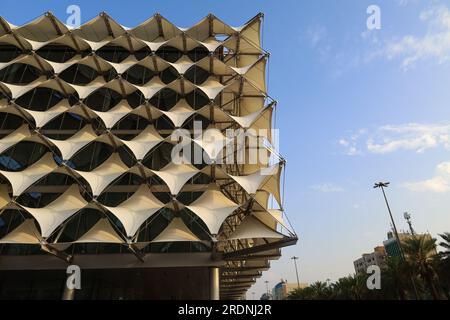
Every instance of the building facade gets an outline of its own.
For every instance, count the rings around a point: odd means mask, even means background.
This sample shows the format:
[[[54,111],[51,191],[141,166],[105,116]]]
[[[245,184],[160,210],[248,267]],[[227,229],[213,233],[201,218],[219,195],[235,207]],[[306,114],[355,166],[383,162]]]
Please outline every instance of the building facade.
[[[393,232],[388,232],[387,235],[387,240],[383,241],[383,243],[386,253],[388,257],[394,257],[401,258],[401,252],[399,244],[399,242],[395,236]],[[410,239],[413,237],[423,237],[426,239],[431,240],[431,235],[427,233],[420,234],[416,234],[412,235],[411,233],[401,232],[398,235],[401,243],[408,239]],[[437,253],[436,249],[432,254],[433,255],[437,254]]]
[[[375,247],[373,252],[363,254],[361,258],[358,259],[353,262],[354,264],[355,271],[357,274],[360,273],[366,273],[369,266],[374,265],[378,266],[381,268],[385,266],[387,257],[385,249],[383,246],[379,246]]]
[[[267,53],[261,46],[261,13],[240,27],[232,27],[211,14],[190,28],[180,28],[157,14],[133,28],[124,27],[104,13],[75,29],[70,29],[49,12],[22,26],[15,26],[0,16],[0,297],[37,299],[65,297],[69,299],[239,299],[281,253],[280,248],[297,243],[297,235],[285,224],[280,181],[286,161],[275,151],[272,131],[272,116],[276,103],[267,93],[266,80]],[[70,264],[81,267],[81,290],[70,290],[65,286],[66,270]],[[167,284],[156,292],[153,283],[158,280]]]
[[[272,290],[272,294],[273,300],[285,300],[292,291],[298,289],[296,288],[300,288],[302,289],[308,287],[308,283],[299,283],[301,284],[293,283],[289,283],[286,281],[282,280],[277,284],[275,286]]]

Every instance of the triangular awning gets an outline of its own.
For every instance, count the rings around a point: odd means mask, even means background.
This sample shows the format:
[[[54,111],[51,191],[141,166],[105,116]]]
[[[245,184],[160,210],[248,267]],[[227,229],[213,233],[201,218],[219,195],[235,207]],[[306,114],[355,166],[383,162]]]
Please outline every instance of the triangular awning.
[[[161,178],[167,185],[172,195],[177,195],[180,191],[186,182],[196,174],[200,171],[190,164],[175,164],[172,162],[166,166],[162,169],[160,171],[152,170],[152,172]]]
[[[226,197],[221,191],[213,189],[214,190],[209,189],[202,194],[198,199],[188,206],[185,206],[202,219],[202,220],[206,225],[211,233],[212,234],[218,234],[220,228],[224,220],[240,206],[238,205]]]
[[[0,170],[0,174],[1,174],[11,183],[13,191],[13,196],[18,196],[23,193],[26,189],[43,177],[48,174],[52,172],[57,166],[55,162],[51,153],[46,153],[41,159],[24,170],[15,172],[5,171]]]
[[[194,235],[184,223],[182,219],[176,216],[169,224],[156,238],[151,241],[151,243],[164,242],[193,242],[202,241]]]
[[[270,228],[255,218],[251,216],[247,216],[241,224],[237,226],[235,230],[230,235],[226,240],[248,239],[259,238],[283,238],[283,235]]]
[[[77,240],[73,243],[115,243],[119,244],[124,243],[123,239],[121,238],[113,228],[107,218],[101,218],[96,224]]]
[[[41,229],[41,233],[42,237],[46,238],[50,236],[62,223],[84,207],[85,207],[87,203],[80,194],[78,185],[73,185],[55,200],[48,205],[42,208],[32,208],[24,206],[20,206],[23,208],[33,216],[38,222]]]
[[[135,234],[142,224],[145,221],[164,206],[151,192],[147,185],[141,185],[137,191],[128,199],[115,207],[103,206],[115,215],[120,221],[124,227],[128,237],[131,237]]]
[[[6,235],[0,240],[0,244],[40,244],[41,239],[40,238],[39,233],[36,227],[33,219],[26,219],[23,223]]]

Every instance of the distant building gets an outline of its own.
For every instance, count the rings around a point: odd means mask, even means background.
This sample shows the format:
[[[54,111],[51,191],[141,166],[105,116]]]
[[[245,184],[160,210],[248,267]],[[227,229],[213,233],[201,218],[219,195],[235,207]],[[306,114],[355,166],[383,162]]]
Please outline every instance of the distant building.
[[[272,299],[275,300],[282,300],[286,299],[289,294],[289,293],[298,288],[304,288],[308,287],[308,283],[300,283],[299,285],[296,283],[287,283],[286,281],[282,280],[272,289]]]
[[[393,232],[389,232],[388,231],[387,236],[388,239],[383,242],[384,247],[387,255],[389,257],[401,257],[401,253],[399,244]],[[398,236],[400,240],[400,242],[406,242],[404,241],[413,237],[413,236],[420,237],[425,237],[426,239],[430,239],[432,238],[430,234],[429,233],[419,234],[415,234],[413,235],[409,233],[401,232],[403,233],[398,233]],[[437,254],[437,253],[436,249],[432,254],[433,255]]]
[[[380,267],[384,266],[386,262],[386,252],[384,247],[382,246],[377,246],[372,253],[366,253],[362,255],[362,257],[354,261],[354,266],[356,274],[357,273],[365,273],[368,267],[372,265],[376,265]]]

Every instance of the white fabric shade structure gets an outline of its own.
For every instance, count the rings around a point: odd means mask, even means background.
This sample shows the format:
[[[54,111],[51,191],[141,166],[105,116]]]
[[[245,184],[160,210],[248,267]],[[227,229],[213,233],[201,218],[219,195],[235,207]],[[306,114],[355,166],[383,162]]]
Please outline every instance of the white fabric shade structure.
[[[163,231],[156,237],[151,241],[152,243],[165,242],[196,242],[201,240],[196,236],[190,230],[185,224],[181,218],[175,217]]]
[[[240,206],[226,197],[221,191],[212,189],[205,192],[195,201],[193,203],[186,207],[202,219],[202,220],[206,225],[211,233],[212,234],[218,234],[220,228],[225,219],[237,209]]]
[[[4,138],[0,139],[0,153],[8,149],[12,146],[25,139],[31,136],[31,133],[28,127],[28,125],[24,124]]]
[[[118,153],[113,153],[110,158],[109,158],[96,168],[92,171],[88,171],[72,170],[74,171],[85,179],[88,183],[91,188],[93,196],[95,197],[101,194],[107,186],[117,178],[128,171],[129,168],[123,163]]]
[[[251,216],[247,216],[236,228],[231,234],[228,238],[228,240],[248,239],[261,238],[283,238],[284,236],[283,234],[279,233],[272,229],[267,226],[257,219]]]
[[[66,250],[74,244],[120,244],[141,261],[160,248],[170,248],[172,242],[196,242],[189,254],[199,248],[218,253],[223,259],[220,270],[227,275],[227,288],[234,283],[241,290],[233,276],[244,276],[241,266],[267,270],[269,258],[256,259],[258,254],[276,256],[279,249],[296,236],[283,224],[285,215],[280,192],[280,179],[285,161],[270,144],[273,112],[276,102],[268,95],[266,82],[268,55],[261,47],[261,13],[239,27],[230,26],[211,13],[190,28],[180,28],[158,14],[132,28],[126,28],[104,13],[76,28],[69,28],[49,12],[22,26],[15,26],[0,17],[0,48],[5,45],[17,47],[17,53],[0,63],[0,70],[6,75],[0,83],[0,112],[3,117],[0,153],[8,163],[1,162],[0,213],[15,219],[0,242],[5,246],[18,244],[39,245],[44,252],[58,256],[84,254],[82,250]],[[202,163],[190,164],[191,156],[183,150],[174,156],[181,156],[181,162],[170,153],[184,144],[202,152]],[[226,131],[231,128],[239,129],[246,139],[244,145],[238,146],[238,139]],[[174,217],[158,236],[150,231],[160,223],[170,216]],[[116,47],[129,52],[118,61],[108,53]],[[43,156],[26,167],[20,167],[24,159],[36,159],[36,152]],[[198,126],[190,120],[202,121],[202,133],[195,132]],[[58,57],[59,52],[75,51],[75,54]],[[16,215],[31,217],[19,224]],[[165,53],[178,50],[176,60]],[[291,236],[285,236],[276,230],[286,229]],[[251,161],[251,152],[257,152],[256,162]],[[56,198],[47,197],[47,193],[58,194]],[[123,251],[115,251],[119,261]],[[147,246],[152,243],[165,243],[160,246]],[[18,70],[32,73],[19,75]],[[93,223],[92,216],[101,216]],[[106,249],[99,245],[99,254]],[[253,145],[254,140],[264,144]],[[225,298],[235,298],[224,293]]]
[[[152,125],[149,125],[137,136],[130,140],[125,140],[121,139],[121,142],[127,146],[133,153],[137,160],[143,160],[146,154],[164,140]]]
[[[170,191],[172,195],[177,195],[180,191],[186,182],[199,172],[193,165],[187,164],[175,164],[171,162],[166,166],[162,169],[158,171],[152,169],[152,172],[162,179],[167,186],[168,186]]]
[[[72,185],[59,197],[48,205],[42,208],[33,208],[22,206],[21,207],[31,214],[37,221],[41,229],[41,234],[43,238],[49,237],[62,223],[87,205],[87,203],[80,194],[78,185]]]
[[[132,237],[146,220],[159,210],[164,207],[164,204],[159,201],[151,192],[148,186],[143,185],[129,198],[116,207],[103,206],[115,215],[120,221],[124,227],[128,237]]]
[[[263,189],[269,192],[274,195],[278,202],[281,203],[280,198],[279,186],[273,183],[274,175],[276,180],[279,176],[280,169],[280,165],[276,164],[271,167],[267,168],[263,168],[249,175],[243,176],[237,176],[229,175],[234,180],[247,192],[252,195],[255,195],[259,189]]]
[[[221,131],[215,128],[207,128],[201,136],[194,139],[193,141],[201,147],[212,161],[216,161],[223,153],[223,149],[228,145],[234,141],[230,138],[223,135]]]
[[[40,244],[41,240],[39,236],[39,233],[36,227],[33,219],[26,219],[23,223],[6,235],[0,240],[0,244]]]
[[[118,234],[114,229],[111,224],[107,218],[101,218],[96,224],[83,235],[74,242],[77,243],[104,243],[121,244],[125,242]]]
[[[39,180],[46,175],[52,172],[58,166],[55,162],[51,153],[46,153],[40,160],[23,170],[22,171],[14,172],[0,170],[0,174],[1,174],[8,180],[12,187],[13,192],[13,196],[18,196],[20,195],[33,184]]]
[[[81,149],[88,144],[93,141],[97,138],[97,136],[93,129],[91,125],[87,125],[84,127],[74,135],[66,140],[59,140],[47,138],[52,143],[58,148],[61,153],[63,160],[68,160],[74,155]]]
[[[111,109],[107,111],[99,111],[91,109],[91,111],[97,115],[103,122],[104,123],[106,128],[109,129],[113,127],[116,123],[127,115],[132,112],[132,108],[127,104],[129,103],[123,102],[125,103],[120,103]]]
[[[276,229],[276,226],[279,224],[283,226],[285,225],[285,223],[283,219],[283,211],[278,209],[267,209],[269,210],[255,212],[252,214],[265,224],[273,229]]]
[[[176,128],[181,127],[188,118],[195,113],[195,112],[184,99],[181,99],[173,108],[168,111],[161,111],[162,113],[168,117]]]

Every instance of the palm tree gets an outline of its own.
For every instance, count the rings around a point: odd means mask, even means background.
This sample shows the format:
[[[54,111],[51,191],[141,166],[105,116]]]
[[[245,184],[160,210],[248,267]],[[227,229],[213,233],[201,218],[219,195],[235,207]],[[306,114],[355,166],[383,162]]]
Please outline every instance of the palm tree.
[[[404,239],[403,247],[407,260],[411,265],[414,270],[426,283],[434,300],[441,299],[435,285],[434,281],[436,277],[436,273],[433,267],[433,258],[436,254],[436,239],[425,236],[414,236],[405,240]]]
[[[445,241],[440,242],[439,245],[444,248],[447,250],[441,253],[443,254],[444,258],[450,258],[450,232],[446,232],[443,234],[439,234],[439,236]]]
[[[447,250],[439,253],[439,259],[436,259],[436,270],[441,281],[440,286],[448,300],[450,297],[450,233],[446,231],[446,233],[438,235],[444,240],[438,244]]]
[[[386,262],[386,266],[383,270],[383,275],[382,279],[384,280],[383,287],[388,286],[391,290],[396,292],[397,297],[401,300],[405,300],[406,296],[405,291],[407,284],[406,269],[407,267],[403,260],[398,257],[389,257]]]
[[[310,285],[311,290],[312,288],[313,299],[320,300],[328,299],[330,295],[330,288],[329,288],[327,283],[325,282],[318,281]]]

